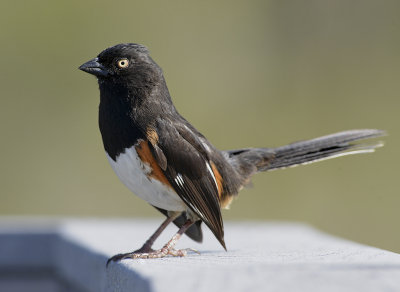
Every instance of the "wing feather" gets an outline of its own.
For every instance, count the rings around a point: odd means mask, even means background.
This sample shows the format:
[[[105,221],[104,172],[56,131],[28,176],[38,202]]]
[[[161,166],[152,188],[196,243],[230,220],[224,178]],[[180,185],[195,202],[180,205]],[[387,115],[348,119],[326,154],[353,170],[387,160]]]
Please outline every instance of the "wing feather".
[[[157,145],[153,145],[153,151],[162,152],[155,155],[166,157],[166,166],[164,173],[173,188],[190,209],[208,226],[225,249],[224,234],[219,195],[218,194],[218,187],[215,176],[210,166],[211,162],[204,147],[201,142],[191,130],[191,129],[181,124],[175,125],[168,121],[164,120],[158,123],[157,127],[158,141]],[[159,147],[156,151],[154,146]]]

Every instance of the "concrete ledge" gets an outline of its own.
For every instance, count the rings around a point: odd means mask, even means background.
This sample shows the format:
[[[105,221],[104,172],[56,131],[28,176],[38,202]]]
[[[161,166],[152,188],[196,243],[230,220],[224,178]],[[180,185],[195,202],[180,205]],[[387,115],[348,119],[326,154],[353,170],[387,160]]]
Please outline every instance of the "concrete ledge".
[[[139,247],[158,226],[162,219],[157,220],[51,219],[0,217],[0,291],[172,291],[354,291],[400,291],[400,255],[329,236],[307,226],[294,223],[259,223],[254,222],[238,223],[227,222],[226,227],[226,239],[228,252],[223,251],[210,232],[206,230],[204,244],[197,244],[183,237],[177,246],[181,248],[190,247],[200,251],[201,255],[191,254],[184,258],[170,258],[147,260],[125,260],[120,263],[111,263],[107,270],[105,266],[106,259],[116,253],[131,251]],[[173,235],[177,228],[170,226],[156,243],[158,248]]]

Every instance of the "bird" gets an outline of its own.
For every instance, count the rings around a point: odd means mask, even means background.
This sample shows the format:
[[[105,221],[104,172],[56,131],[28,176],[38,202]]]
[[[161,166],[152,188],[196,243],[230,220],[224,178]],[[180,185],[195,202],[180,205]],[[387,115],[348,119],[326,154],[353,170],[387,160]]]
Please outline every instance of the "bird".
[[[147,46],[135,43],[122,43],[105,49],[93,59],[81,65],[79,69],[96,77],[100,93],[99,115],[98,122],[107,159],[117,176],[128,189],[164,214],[166,218],[159,227],[140,248],[132,252],[118,254],[108,259],[107,264],[125,259],[137,259],[160,258],[168,256],[183,257],[193,249],[175,249],[176,243],[183,234],[197,242],[203,242],[202,222],[208,227],[225,250],[224,227],[221,209],[228,208],[241,189],[250,183],[251,177],[256,173],[296,166],[347,155],[372,152],[384,143],[357,143],[361,139],[373,138],[384,135],[384,131],[376,129],[365,129],[349,130],[309,140],[301,141],[274,148],[248,148],[232,150],[218,150],[193,126],[179,113],[173,103],[161,68],[151,57]],[[154,242],[172,221],[178,227],[178,231],[161,249],[153,249]]]

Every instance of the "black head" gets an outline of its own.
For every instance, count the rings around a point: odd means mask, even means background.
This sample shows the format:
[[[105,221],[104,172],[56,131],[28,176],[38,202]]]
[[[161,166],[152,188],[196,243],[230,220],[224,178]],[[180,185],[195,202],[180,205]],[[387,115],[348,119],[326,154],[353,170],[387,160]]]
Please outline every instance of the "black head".
[[[162,71],[158,65],[150,58],[148,49],[143,45],[132,43],[128,43],[124,44],[121,44],[108,48],[103,51],[95,58],[85,63],[79,67],[79,69],[90,74],[95,75],[98,79],[99,83],[106,82],[129,84],[136,87],[141,87],[156,83],[162,78]]]

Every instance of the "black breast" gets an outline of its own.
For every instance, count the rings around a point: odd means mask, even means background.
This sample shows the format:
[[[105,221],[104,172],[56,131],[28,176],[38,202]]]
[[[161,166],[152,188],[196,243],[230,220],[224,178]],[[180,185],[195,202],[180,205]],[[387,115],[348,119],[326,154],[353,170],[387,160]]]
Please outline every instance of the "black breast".
[[[144,135],[136,125],[132,113],[132,105],[128,95],[128,90],[123,87],[107,84],[100,84],[99,126],[105,150],[111,158],[115,161],[117,156],[125,151],[126,148],[130,148],[136,143],[138,139],[144,139]]]

